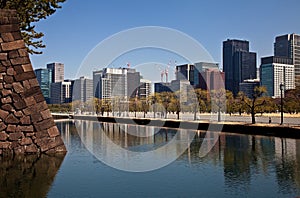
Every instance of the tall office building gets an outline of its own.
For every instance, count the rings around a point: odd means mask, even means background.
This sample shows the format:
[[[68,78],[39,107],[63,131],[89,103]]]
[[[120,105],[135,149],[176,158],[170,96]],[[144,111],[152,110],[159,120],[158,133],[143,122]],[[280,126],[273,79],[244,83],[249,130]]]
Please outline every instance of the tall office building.
[[[197,87],[199,87],[200,81],[200,73],[206,70],[207,69],[215,69],[219,70],[219,65],[216,63],[199,62],[199,63],[192,64],[188,64],[180,65],[176,66],[176,80],[188,80],[192,86]]]
[[[138,92],[139,96],[139,97],[144,98],[148,98],[146,97],[150,96],[151,92],[151,81],[144,79],[140,79],[139,94]]]
[[[64,64],[60,63],[49,63],[48,65],[47,63],[47,68],[51,70],[52,70],[52,82],[54,83],[59,82],[63,82],[64,80]]]
[[[206,69],[199,74],[199,86],[196,88],[200,88],[206,90],[217,90],[223,88],[224,88],[224,84],[225,76],[224,72],[220,72],[219,69],[215,69],[210,68]]]
[[[295,87],[295,76],[294,67],[292,59],[287,58],[283,57],[278,57],[273,56],[269,57],[261,58],[260,75],[261,81],[261,85],[266,87],[268,95],[277,98],[275,97],[280,97],[281,92],[280,89],[280,84],[284,84],[285,90],[292,89],[296,88]]]
[[[140,84],[140,73],[135,70],[136,69],[126,68],[105,68],[102,70],[93,72],[93,95],[98,98],[103,99],[110,99],[114,97],[122,97],[126,100],[130,98],[131,97],[135,97],[138,92],[138,91]]]
[[[61,82],[51,83],[51,100],[50,100],[52,104],[59,104],[72,102],[72,92],[73,82],[75,81],[65,81]]]
[[[171,85],[171,83],[169,82],[157,82],[159,83],[154,83],[154,92],[156,93],[169,92],[173,92]]]
[[[35,73],[41,89],[43,95],[45,99],[48,104],[50,103],[51,93],[50,88],[51,90],[52,76],[52,70],[48,69],[38,69],[34,70]]]
[[[241,92],[243,92],[247,97],[252,99],[254,95],[254,91],[255,87],[261,86],[260,85],[260,81],[257,79],[249,79],[245,80],[241,83],[239,84],[239,88]]]
[[[274,48],[274,55],[276,56],[290,58],[292,59],[292,64],[294,65],[295,69],[295,83],[296,87],[300,87],[300,35],[294,34],[295,33],[291,34],[288,34],[276,37],[275,39]]]
[[[75,101],[77,100],[82,102],[86,102],[92,99],[93,97],[93,80],[85,77],[80,77],[80,78],[75,80],[74,83],[73,90],[73,94],[72,98],[74,102]]]
[[[194,75],[195,71],[195,66],[192,64],[183,64],[185,65],[180,65],[176,66],[176,80],[186,80],[190,81],[190,84],[193,85],[195,84],[195,79]]]
[[[125,68],[127,71],[127,96],[132,98],[138,96],[139,96],[139,92],[140,82],[141,77],[139,71],[138,73],[135,69]]]
[[[225,89],[232,91],[235,96],[239,91],[239,84],[245,80],[250,79],[256,79],[257,76],[256,71],[256,53],[252,52],[249,52],[249,41],[243,40],[232,40],[228,39],[228,40],[223,42],[223,72],[225,72]]]

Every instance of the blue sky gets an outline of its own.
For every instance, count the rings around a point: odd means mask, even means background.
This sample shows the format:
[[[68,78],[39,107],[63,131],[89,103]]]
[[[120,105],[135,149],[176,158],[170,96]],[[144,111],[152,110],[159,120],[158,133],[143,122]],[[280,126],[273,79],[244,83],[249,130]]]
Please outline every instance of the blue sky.
[[[46,63],[53,62],[61,62],[65,64],[65,78],[74,78],[82,62],[89,52],[98,44],[105,39],[116,33],[132,28],[144,26],[159,26],[166,27],[178,30],[192,37],[200,43],[210,53],[214,60],[222,66],[222,41],[229,39],[245,39],[250,41],[250,50],[257,53],[257,63],[260,64],[260,57],[272,55],[275,36],[288,33],[300,33],[300,14],[299,10],[300,4],[300,0],[253,0],[249,1],[235,0],[218,1],[214,0],[205,1],[197,0],[153,0],[149,1],[143,0],[67,0],[62,6],[64,7],[58,11],[47,19],[37,23],[37,30],[41,31],[45,33],[44,42],[47,46],[42,55],[37,55],[31,56],[32,63],[34,68],[38,68],[45,67]],[[136,60],[127,60],[134,64]],[[154,75],[159,79],[159,75],[154,72]],[[166,57],[167,61],[173,57]]]

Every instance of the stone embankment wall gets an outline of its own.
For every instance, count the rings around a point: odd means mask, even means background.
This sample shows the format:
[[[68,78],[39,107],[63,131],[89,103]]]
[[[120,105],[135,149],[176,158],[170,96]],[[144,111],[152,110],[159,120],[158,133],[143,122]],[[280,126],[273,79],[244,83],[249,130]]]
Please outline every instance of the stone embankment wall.
[[[19,28],[19,24],[16,12],[11,10],[0,10],[0,155],[26,153],[66,152],[66,150],[58,129],[55,124],[47,105],[43,96],[34,72]]]

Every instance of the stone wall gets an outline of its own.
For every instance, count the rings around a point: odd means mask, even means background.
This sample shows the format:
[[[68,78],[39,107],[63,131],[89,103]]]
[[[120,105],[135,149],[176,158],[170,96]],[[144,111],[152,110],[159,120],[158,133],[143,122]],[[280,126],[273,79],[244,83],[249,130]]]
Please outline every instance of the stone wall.
[[[15,11],[9,10],[0,10],[0,155],[10,154],[27,153],[66,152],[66,150],[58,129],[55,124],[44,98],[41,91],[30,61],[29,56],[20,32],[17,15]]]

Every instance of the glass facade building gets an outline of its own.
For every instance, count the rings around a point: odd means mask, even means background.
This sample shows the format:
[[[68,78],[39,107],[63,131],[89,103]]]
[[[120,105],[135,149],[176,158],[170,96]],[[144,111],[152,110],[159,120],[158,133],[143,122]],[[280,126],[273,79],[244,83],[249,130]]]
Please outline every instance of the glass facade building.
[[[231,90],[235,96],[239,91],[239,83],[241,83],[245,80],[250,79],[254,79],[257,77],[256,68],[256,53],[252,52],[249,52],[249,41],[241,40],[232,40],[228,39],[228,40],[223,42],[223,72],[225,72],[225,86],[226,90]]]
[[[295,85],[298,87],[300,87],[300,35],[294,34],[288,34],[280,36],[279,36],[275,38],[274,49],[274,55],[280,57],[284,57],[292,59],[292,64],[294,65],[295,69]]]
[[[294,89],[295,87],[295,77],[294,66],[292,63],[292,59],[281,57],[276,57],[272,56],[270,57],[266,57],[261,59],[260,73],[261,81],[261,86],[265,86],[267,89],[267,94],[272,97],[276,98],[280,97],[280,84],[284,84],[285,90]]]
[[[45,99],[48,104],[50,103],[51,93],[52,74],[52,70],[48,69],[38,69],[34,70],[35,73],[40,86],[42,92]]]

